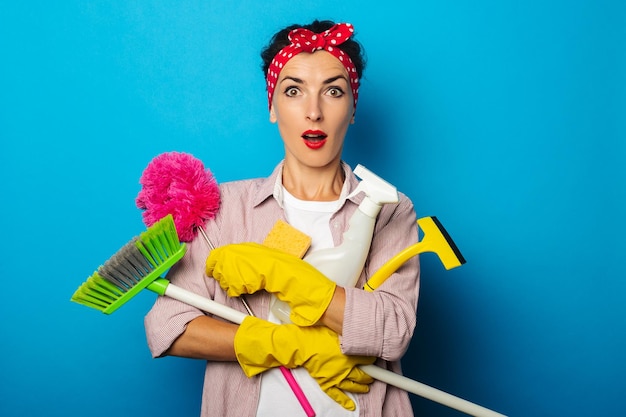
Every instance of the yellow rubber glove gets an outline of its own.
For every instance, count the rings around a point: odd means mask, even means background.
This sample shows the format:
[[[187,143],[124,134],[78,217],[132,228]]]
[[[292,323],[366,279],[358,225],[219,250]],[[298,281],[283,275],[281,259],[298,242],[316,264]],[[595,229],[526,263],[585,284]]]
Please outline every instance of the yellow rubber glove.
[[[244,294],[250,294],[262,289],[274,294],[279,299],[289,304],[291,311],[290,318],[292,323],[302,326],[309,326],[315,324],[321,317],[330,303],[334,294],[336,284],[325,276],[310,264],[293,255],[255,243],[242,243],[223,246],[212,250],[206,261],[206,274],[215,278],[230,297],[235,297]]]
[[[346,356],[341,352],[337,334],[324,326],[302,327],[292,324],[277,325],[255,317],[249,316],[244,319],[235,335],[234,344],[237,359],[245,374],[250,378],[270,368],[281,366],[293,369],[302,365],[318,383],[323,391],[338,403],[348,410],[356,409],[354,402],[342,391],[357,393],[366,393],[374,379],[361,370],[356,366],[373,363],[376,358],[361,356]]]

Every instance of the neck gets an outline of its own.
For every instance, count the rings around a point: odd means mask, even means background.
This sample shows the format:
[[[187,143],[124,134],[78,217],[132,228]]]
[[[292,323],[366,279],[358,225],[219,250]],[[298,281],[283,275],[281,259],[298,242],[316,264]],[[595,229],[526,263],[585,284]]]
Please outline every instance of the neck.
[[[343,169],[340,163],[330,165],[326,167],[312,167],[294,166],[286,161],[283,168],[282,179],[283,185],[290,194],[299,199],[310,201],[333,201],[339,198],[344,182],[344,176]]]

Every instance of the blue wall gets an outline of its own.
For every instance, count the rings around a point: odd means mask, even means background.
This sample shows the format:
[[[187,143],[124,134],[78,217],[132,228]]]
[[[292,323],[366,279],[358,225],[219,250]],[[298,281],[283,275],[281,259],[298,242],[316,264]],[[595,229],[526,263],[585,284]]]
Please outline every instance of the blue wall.
[[[0,176],[2,180],[2,255],[0,267],[4,296],[0,302],[0,416],[197,416],[203,363],[175,358],[152,360],[145,343],[142,318],[155,297],[147,292],[110,317],[68,301],[72,293],[88,275],[144,227],[134,202],[143,168],[159,152],[186,151],[202,159],[220,181],[267,175],[282,153],[281,141],[268,119],[258,52],[272,33],[287,24],[319,17],[353,22],[369,56],[369,67],[362,86],[356,125],[350,130],[345,157],[350,164],[362,163],[412,197],[420,216],[437,215],[469,261],[464,267],[446,272],[432,255],[423,255],[423,277],[416,335],[403,363],[410,377],[511,416],[625,416],[626,287],[623,263],[626,203],[626,8],[621,1],[407,1],[399,5],[365,0],[302,2],[278,0],[240,5],[219,1],[149,2],[17,2],[0,5]],[[412,395],[417,415],[457,416],[461,413]]]

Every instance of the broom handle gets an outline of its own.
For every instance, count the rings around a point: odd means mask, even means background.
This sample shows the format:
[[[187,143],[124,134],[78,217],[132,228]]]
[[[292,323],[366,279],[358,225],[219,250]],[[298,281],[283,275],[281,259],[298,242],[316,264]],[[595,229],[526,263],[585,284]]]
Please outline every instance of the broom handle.
[[[447,406],[472,416],[481,417],[505,417],[504,415],[465,400],[411,379],[375,365],[363,365],[359,367],[371,377],[417,395]]]
[[[393,372],[374,365],[366,365],[359,367],[365,372],[376,379],[404,390],[473,416],[480,417],[506,417],[503,415],[465,400]],[[247,314],[226,306],[215,301],[201,296],[170,283],[165,290],[164,295],[193,306],[201,310],[237,324],[241,324]]]
[[[164,295],[185,303],[197,308],[201,310],[237,324],[241,324],[248,315],[244,313],[210,299],[206,298],[187,290],[169,283],[165,290]]]

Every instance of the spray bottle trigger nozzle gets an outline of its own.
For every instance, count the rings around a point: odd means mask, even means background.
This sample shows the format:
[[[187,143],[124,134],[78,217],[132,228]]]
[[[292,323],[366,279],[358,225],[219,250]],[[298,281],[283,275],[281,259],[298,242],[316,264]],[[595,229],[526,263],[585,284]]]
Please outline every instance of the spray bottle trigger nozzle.
[[[359,163],[354,170],[355,175],[362,178],[358,185],[349,197],[353,196],[362,191],[367,195],[359,207],[361,210],[371,217],[375,217],[378,213],[382,205],[388,203],[397,203],[399,199],[398,193],[396,187],[374,174]]]
[[[381,178],[360,164],[354,169],[354,174],[361,178],[360,183],[352,194],[353,195],[363,190],[367,196],[374,202],[378,204],[395,203],[399,201],[398,193],[396,187]]]

